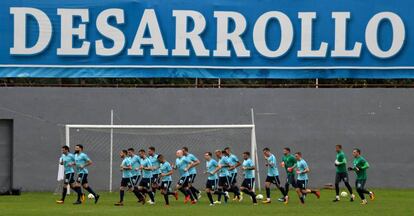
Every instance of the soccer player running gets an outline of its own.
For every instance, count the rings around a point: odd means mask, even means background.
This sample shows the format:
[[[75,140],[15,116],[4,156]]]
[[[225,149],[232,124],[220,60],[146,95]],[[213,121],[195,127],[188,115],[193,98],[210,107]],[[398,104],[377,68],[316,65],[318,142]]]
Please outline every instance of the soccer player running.
[[[244,160],[242,164],[242,169],[244,172],[244,179],[243,181],[240,189],[245,193],[251,196],[254,205],[257,205],[256,195],[254,191],[254,189],[255,173],[254,175],[255,166],[253,162],[250,157],[250,152],[244,152],[243,154],[243,158]]]
[[[350,201],[353,202],[355,198],[352,188],[349,183],[349,180],[347,168],[347,162],[346,157],[342,149],[342,145],[336,145],[336,157],[335,164],[336,168],[335,187],[336,196],[333,202],[337,202],[340,201],[339,190],[339,184],[342,180],[344,183],[351,195]]]
[[[352,153],[354,157],[353,166],[348,168],[351,172],[351,170],[355,171],[357,177],[356,180],[356,189],[362,201],[361,203],[362,205],[366,205],[367,204],[367,200],[365,198],[365,194],[368,194],[371,200],[375,200],[375,196],[373,192],[365,189],[365,185],[367,180],[367,172],[366,172],[369,167],[369,164],[365,158],[361,156],[361,152],[360,149],[355,148]]]
[[[153,194],[154,192],[154,197],[159,184],[159,176],[160,172],[159,167],[160,169],[160,164],[157,158],[158,158],[158,154],[155,153],[155,147],[149,147],[148,150],[148,157],[152,164],[152,177],[151,184]]]
[[[80,187],[75,187],[75,179],[74,181],[75,171],[74,169],[75,165],[75,159],[74,155],[70,152],[70,150],[68,146],[63,146],[61,150],[62,154],[61,158],[60,159],[60,165],[64,165],[64,172],[65,176],[64,181],[62,193],[62,196],[60,200],[56,201],[57,204],[62,204],[64,203],[67,192],[68,184],[77,194],[77,200],[75,204],[81,203],[81,199],[82,193]]]
[[[88,182],[88,171],[87,167],[91,165],[93,163],[92,162],[88,156],[83,152],[84,148],[83,145],[79,144],[75,146],[75,161],[78,177],[76,181],[76,187],[81,187],[81,186],[87,191],[94,196],[95,201],[95,205],[97,203],[100,197],[99,194],[96,194],[89,185]],[[85,198],[85,194],[82,194],[82,202],[84,202]],[[81,204],[81,202],[77,202],[73,204]]]
[[[279,172],[277,166],[278,166],[277,161],[275,156],[271,153],[269,148],[264,148],[263,151],[266,162],[267,172],[267,176],[265,182],[266,195],[267,199],[261,202],[265,204],[269,204],[271,203],[271,199],[270,188],[271,184],[275,184],[277,188],[281,191],[281,192],[284,198],[285,197],[285,193],[284,188],[280,186]]]
[[[285,186],[284,188],[285,196],[279,199],[280,202],[285,202],[283,203],[288,204],[289,199],[288,194],[289,190],[289,186],[292,185],[293,188],[296,188],[295,172],[296,162],[295,156],[291,154],[291,152],[290,148],[286,147],[283,150],[283,154],[282,160],[281,167],[285,168],[286,172],[286,177],[287,175]]]
[[[153,178],[152,171],[153,168],[150,160],[146,155],[146,153],[144,149],[140,149],[142,150],[139,150],[139,155],[141,159],[141,167],[140,167],[142,174],[142,178],[138,186],[139,192],[145,196],[145,194],[149,194],[150,200],[149,204],[154,205],[155,203],[154,195],[152,191],[152,176]],[[145,200],[144,198],[142,203],[143,204],[145,204]]]
[[[158,155],[158,161],[160,164],[160,172],[159,176],[160,182],[160,190],[164,197],[166,205],[168,206],[169,204],[169,195],[173,195],[174,196],[177,201],[178,199],[178,193],[176,192],[171,192],[170,189],[172,183],[172,179],[171,175],[173,174],[173,170],[171,164],[167,161],[163,155]]]
[[[115,203],[115,206],[123,206],[123,205],[125,190],[131,190],[133,187],[134,189],[132,191],[135,195],[140,201],[144,199],[142,194],[137,191],[134,187],[135,182],[134,181],[133,176],[134,176],[132,164],[131,159],[128,155],[128,151],[127,150],[123,150],[119,153],[121,160],[122,158],[122,162],[120,166],[120,170],[122,173],[122,177],[120,189],[120,198],[119,202]]]
[[[203,155],[206,161],[206,172],[204,173],[208,174],[205,191],[206,191],[210,203],[210,207],[214,205],[214,202],[212,194],[219,194],[217,190],[218,182],[218,177],[217,173],[214,173],[214,172],[218,166],[218,165],[217,161],[212,158],[212,154],[211,152],[207,152]],[[223,192],[219,192],[223,195],[225,195],[225,193]]]
[[[191,199],[191,204],[196,204],[197,202],[193,194],[189,188],[189,180],[190,176],[188,172],[190,168],[192,168],[193,163],[186,157],[185,158],[183,151],[179,149],[176,153],[177,159],[176,157],[176,162],[174,168],[178,170],[180,175],[180,178],[176,186],[176,190],[180,191],[184,194],[185,198],[184,202],[185,204],[189,202]]]
[[[230,181],[229,179],[230,185],[230,189],[234,194],[235,196],[233,200],[235,201],[237,200],[241,202],[243,198],[241,192],[240,194],[240,190],[237,185],[237,166],[238,168],[241,164],[241,163],[237,157],[237,156],[231,153],[231,151],[230,147],[226,147],[224,150],[226,153],[226,155],[230,164],[229,170],[230,176]]]
[[[138,190],[138,189],[137,185],[139,181],[141,176],[141,172],[140,168],[141,164],[141,160],[139,156],[135,154],[135,152],[134,148],[129,148],[128,151],[128,157],[130,158],[132,166],[132,170],[131,171],[133,175],[132,180],[133,178],[134,185],[134,189]]]
[[[216,149],[215,154],[216,156],[219,161],[218,160],[218,165],[214,171],[211,173],[214,174],[218,173],[219,178],[218,185],[218,200],[213,203],[217,204],[221,204],[221,198],[224,194],[225,199],[225,203],[227,203],[229,197],[228,192],[230,184],[229,181],[229,173],[228,169],[230,166],[228,160],[228,158],[224,156],[225,151],[217,150]]]
[[[297,163],[296,167],[297,179],[296,183],[297,185],[296,191],[302,204],[305,204],[305,198],[306,194],[310,193],[315,194],[315,195],[318,199],[320,198],[320,194],[319,190],[309,189],[307,187],[308,181],[309,181],[307,173],[311,172],[306,161],[302,158],[302,154],[301,152],[297,152],[296,154],[295,152],[295,156]]]
[[[183,147],[182,150],[185,157],[186,157],[193,163],[192,168],[189,169],[189,188],[197,200],[201,198],[201,194],[199,190],[195,188],[193,184],[195,181],[196,176],[197,172],[195,167],[199,165],[200,163],[200,161],[192,154],[188,152],[188,148],[187,147]]]

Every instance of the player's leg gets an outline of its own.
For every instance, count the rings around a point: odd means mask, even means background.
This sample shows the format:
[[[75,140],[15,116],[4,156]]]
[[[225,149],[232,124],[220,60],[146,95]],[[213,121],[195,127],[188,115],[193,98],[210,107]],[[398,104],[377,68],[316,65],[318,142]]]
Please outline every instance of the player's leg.
[[[62,195],[60,200],[56,201],[57,204],[63,204],[65,200],[67,193],[67,189],[69,184],[73,184],[74,183],[69,181],[74,178],[70,176],[72,176],[75,174],[73,173],[68,173],[64,175],[66,176],[65,177],[62,190]]]
[[[362,201],[361,205],[362,204],[367,204],[367,202],[365,198],[365,194],[368,194],[371,200],[374,200],[375,198],[374,193],[365,189],[366,180],[358,180],[357,179],[356,184],[357,191]]]
[[[305,190],[306,189],[305,182],[306,181],[298,180],[296,182],[297,185],[295,186],[297,186],[296,191],[297,193],[301,203],[303,204],[305,203],[304,198],[303,190]]]
[[[163,195],[165,202],[166,205],[169,205],[169,189],[171,182],[167,181],[162,181],[160,185],[161,194]]]
[[[82,204],[82,200],[86,199],[84,198],[85,196],[83,192],[82,194],[82,190],[81,187],[82,189],[83,178],[84,180],[83,175],[85,174],[81,173],[79,174],[78,174],[77,178],[74,184],[74,189],[77,193],[77,198],[76,202],[75,202],[72,204],[79,205],[77,204]]]
[[[128,184],[128,178],[122,178],[121,183],[119,197],[119,202],[118,202],[113,205],[118,206],[123,206],[124,197],[125,193],[125,189],[127,188]]]
[[[225,191],[227,186],[227,177],[222,177],[224,176],[220,177],[219,176],[218,186],[218,190],[214,193],[218,195],[218,198],[217,203],[219,204],[221,203],[221,199],[223,195],[225,198],[225,202],[227,202],[228,197],[228,193]]]
[[[342,180],[347,188],[350,194],[350,201],[353,202],[355,198],[355,195],[353,194],[353,190],[350,184],[349,185],[349,180],[348,173],[344,173],[343,177],[342,175]]]
[[[233,173],[231,176],[230,182],[231,184],[231,189],[235,196],[235,199],[234,200],[242,201],[242,199],[239,187],[237,185],[237,173]]]
[[[191,178],[190,177],[186,177],[184,182],[183,185],[184,190],[186,190],[188,195],[189,195],[191,202],[191,204],[195,204],[197,201],[196,196],[195,198],[195,193],[194,195],[190,189],[189,184],[189,183],[191,180]]]
[[[279,176],[275,176],[275,181],[274,183],[278,189],[279,189],[283,196],[283,198],[286,194],[285,193],[284,187],[282,187],[280,181]]]
[[[341,178],[340,173],[336,173],[335,178],[335,200],[334,198],[333,202],[338,202],[340,200],[339,191],[340,191],[339,184],[341,180]]]
[[[153,182],[151,178],[150,177],[149,182],[147,185],[147,188],[146,188],[148,195],[150,199],[150,201],[148,203],[152,205],[155,204],[155,193],[153,191]]]
[[[285,185],[285,191],[284,204],[288,204],[289,200],[288,191],[289,193],[289,183],[295,190],[297,187],[297,185],[296,180],[294,175],[288,175],[287,178],[287,188]]]
[[[95,193],[90,186],[89,187],[87,176],[88,178],[88,174],[83,174],[82,181],[82,187],[87,191],[94,196],[95,200],[95,205],[98,202],[100,195]]]
[[[262,203],[267,204],[271,203],[271,194],[270,187],[273,181],[274,177],[270,176],[267,176],[265,182],[266,198],[267,199],[262,202]]]
[[[251,196],[253,203],[253,204],[257,204],[256,194],[255,193],[253,187],[254,183],[254,179],[253,178],[251,179],[244,179],[244,180],[240,188],[240,190],[247,194]]]
[[[181,177],[178,182],[176,186],[176,190],[180,191],[184,196],[185,197],[184,202],[185,203],[186,203],[190,201],[190,195],[184,186],[185,186],[185,183],[187,178],[185,177]]]
[[[214,205],[214,201],[213,199],[212,192],[214,187],[215,181],[213,180],[207,180],[206,185],[206,186],[205,190],[210,203],[210,205]]]
[[[195,183],[196,174],[192,174],[191,177],[191,181],[189,182],[189,186],[191,191],[195,196],[198,199],[202,197],[199,195],[201,195],[200,191],[193,186],[194,181]]]

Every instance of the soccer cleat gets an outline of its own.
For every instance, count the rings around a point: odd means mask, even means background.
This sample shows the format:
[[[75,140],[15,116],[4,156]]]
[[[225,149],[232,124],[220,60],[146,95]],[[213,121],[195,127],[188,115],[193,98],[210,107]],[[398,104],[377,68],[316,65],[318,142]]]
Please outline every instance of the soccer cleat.
[[[375,198],[375,196],[373,192],[370,192],[369,194],[370,200],[374,200]]]
[[[283,197],[282,197],[277,200],[280,202],[285,202],[285,198]]]
[[[221,201],[215,201],[214,204],[221,205]]]
[[[178,192],[175,192],[174,195],[175,199],[178,200]]]
[[[319,199],[321,195],[320,196],[320,191],[316,191],[315,194],[318,199]]]
[[[339,202],[340,200],[341,199],[336,198],[332,201],[335,202]]]
[[[189,195],[188,195],[185,197],[184,204],[187,204],[191,199]]]
[[[351,194],[350,202],[353,202],[355,199],[355,195],[353,194]]]
[[[253,203],[254,206],[257,206],[259,204],[257,203]]]
[[[195,200],[191,201],[191,203],[192,205],[198,203],[196,202],[198,201]]]
[[[209,206],[214,206],[215,204],[214,203],[210,203]]]
[[[155,205],[155,202],[149,201],[148,204],[153,205]]]
[[[272,202],[270,201],[272,200],[268,199],[261,202],[264,204],[270,204]]]
[[[64,204],[64,201],[62,200],[58,200],[57,199],[56,204]]]
[[[241,202],[242,202],[243,198],[243,194],[241,193],[239,196],[239,197],[238,201]]]
[[[100,195],[98,194],[96,194],[95,199],[95,203],[96,205],[98,201],[100,197]]]
[[[118,202],[113,205],[117,206],[123,206],[124,205],[123,202]]]
[[[286,206],[289,202],[289,197],[287,195],[284,199],[284,203]]]
[[[86,199],[86,197],[84,193],[82,193],[81,198],[81,202],[84,203]]]
[[[82,204],[82,202],[81,201],[77,201],[72,204],[77,205]]]
[[[361,200],[363,201],[359,204],[364,205],[368,204],[367,200]]]

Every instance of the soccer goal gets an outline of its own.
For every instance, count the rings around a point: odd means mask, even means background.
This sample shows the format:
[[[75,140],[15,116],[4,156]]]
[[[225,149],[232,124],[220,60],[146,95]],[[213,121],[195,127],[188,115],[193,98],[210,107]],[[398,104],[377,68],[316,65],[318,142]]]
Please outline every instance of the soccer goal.
[[[118,154],[123,149],[134,148],[137,154],[139,149],[147,149],[151,146],[155,147],[158,154],[163,154],[170,163],[175,163],[175,151],[185,146],[189,148],[189,151],[195,155],[202,163],[196,168],[198,173],[195,184],[199,189],[204,187],[207,175],[203,173],[205,170],[205,162],[203,156],[205,152],[209,151],[214,154],[214,150],[231,147],[233,154],[237,155],[242,163],[242,152],[250,150],[253,161],[256,161],[256,174],[257,182],[260,182],[259,169],[259,165],[257,162],[257,150],[255,130],[254,124],[207,125],[90,125],[74,124],[65,126],[65,137],[66,145],[73,146],[77,144],[81,144],[85,147],[85,151],[93,161],[93,165],[90,169],[89,181],[99,190],[104,190],[112,192],[114,188],[118,188],[121,175],[119,168],[121,160]],[[242,171],[239,169],[238,174],[239,184],[242,178]],[[173,177],[174,181],[179,179],[176,172]],[[260,191],[260,183],[256,186]]]

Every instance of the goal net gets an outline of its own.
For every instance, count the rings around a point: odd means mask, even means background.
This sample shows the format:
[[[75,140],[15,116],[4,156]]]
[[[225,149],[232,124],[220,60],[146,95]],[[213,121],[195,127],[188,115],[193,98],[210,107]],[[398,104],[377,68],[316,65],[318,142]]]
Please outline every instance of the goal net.
[[[170,163],[175,163],[175,152],[185,146],[189,148],[189,152],[195,155],[202,162],[197,168],[197,177],[195,182],[195,186],[200,189],[204,188],[207,176],[204,173],[205,169],[205,161],[203,157],[204,153],[208,151],[213,152],[218,149],[222,150],[226,147],[230,147],[232,151],[239,159],[242,163],[242,153],[245,151],[250,151],[254,162],[257,158],[257,151],[255,131],[255,127],[252,123],[245,125],[66,125],[65,129],[65,139],[67,145],[73,148],[76,144],[83,144],[84,150],[93,161],[93,165],[89,168],[90,174],[88,178],[92,186],[98,190],[111,192],[120,186],[121,174],[119,168],[121,161],[118,153],[123,149],[134,148],[137,154],[139,149],[147,150],[151,146],[155,147],[157,154],[163,154]],[[238,169],[238,182],[241,183],[242,177],[242,170]],[[260,183],[259,169],[256,169],[256,178]],[[173,181],[177,181],[179,178],[176,171],[173,176]],[[257,185],[260,190],[260,184]],[[260,164],[256,164],[256,168]]]

